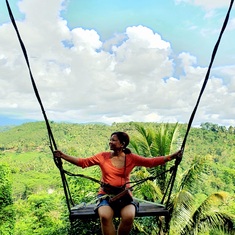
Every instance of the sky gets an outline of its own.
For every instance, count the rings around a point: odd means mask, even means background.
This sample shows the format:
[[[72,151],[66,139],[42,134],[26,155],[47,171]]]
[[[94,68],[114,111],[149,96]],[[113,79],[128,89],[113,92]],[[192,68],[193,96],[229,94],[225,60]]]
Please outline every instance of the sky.
[[[32,72],[46,113],[49,120],[57,122],[85,123],[98,122],[109,124],[116,122],[171,122],[187,123],[196,104],[210,61],[212,52],[222,27],[230,2],[230,0],[87,0],[9,0],[10,5],[23,41],[27,51]],[[16,125],[26,122],[43,120],[43,115],[33,90],[29,74],[21,48],[7,11],[5,1],[0,1],[0,125]],[[233,6],[228,24],[221,41],[210,75],[207,85],[201,100],[193,122],[193,126],[198,126],[202,123],[209,122],[224,126],[235,126],[235,111],[234,107],[235,93],[235,14]]]

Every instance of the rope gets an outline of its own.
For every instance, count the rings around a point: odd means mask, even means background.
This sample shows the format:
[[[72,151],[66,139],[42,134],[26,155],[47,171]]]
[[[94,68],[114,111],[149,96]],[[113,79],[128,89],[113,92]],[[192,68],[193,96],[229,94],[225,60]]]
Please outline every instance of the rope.
[[[63,170],[65,174],[69,175],[70,176],[80,177],[88,179],[95,182],[99,184],[102,184],[102,182],[92,177],[81,174],[76,174],[69,172],[65,170]]]
[[[39,94],[31,69],[27,53],[25,46],[21,37],[16,23],[12,12],[9,4],[8,0],[6,0],[6,3],[9,15],[12,23],[16,32],[21,48],[23,52],[24,56],[28,69],[33,88],[35,94],[41,109],[46,125],[50,144],[50,148],[52,152],[57,149],[56,143],[54,138],[53,135],[48,119]],[[68,185],[64,172],[62,165],[62,160],[59,158],[55,158],[54,156],[54,161],[57,167],[59,168],[63,186],[69,211],[70,211],[69,202],[73,203],[71,195],[69,191]]]
[[[197,101],[194,109],[189,120],[188,126],[184,139],[182,143],[181,149],[184,150],[184,149],[187,139],[192,123],[195,115],[201,98],[204,91],[209,78],[211,69],[217,52],[222,36],[226,28],[228,22],[231,9],[234,2],[234,0],[231,0],[230,5],[225,18],[222,28],[217,41],[214,47],[211,58],[209,66],[206,74],[205,79],[203,84]]]
[[[185,136],[181,146],[182,154],[184,151],[184,150],[189,132],[195,116],[197,109],[201,99],[203,93],[207,84],[210,74],[211,69],[217,52],[220,42],[227,25],[232,7],[234,2],[234,0],[231,0],[230,5],[227,12],[222,28],[217,41],[215,45],[212,53],[211,58],[207,72],[198,98],[195,106],[192,113],[190,118],[189,121]],[[170,198],[175,180],[178,168],[179,165],[182,159],[181,157],[181,159],[177,159],[175,162],[175,167],[172,176],[170,180],[171,181],[169,195],[166,203],[166,207],[168,206]]]
[[[154,180],[160,176],[166,174],[168,172],[173,172],[174,168],[174,166],[171,167],[171,168],[164,171],[158,174],[158,175],[147,177],[146,178],[135,181],[129,182],[125,183],[125,185],[130,184],[134,184],[129,188],[132,188],[149,180],[153,181]]]

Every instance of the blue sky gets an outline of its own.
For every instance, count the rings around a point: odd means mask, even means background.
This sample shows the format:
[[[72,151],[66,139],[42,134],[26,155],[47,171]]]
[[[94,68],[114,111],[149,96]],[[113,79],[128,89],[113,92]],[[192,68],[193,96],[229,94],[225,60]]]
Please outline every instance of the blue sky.
[[[161,34],[162,38],[173,43],[176,53],[183,51],[188,51],[200,58],[203,65],[208,65],[208,59],[211,54],[212,48],[218,37],[218,32],[205,34],[203,38],[201,30],[218,30],[221,28],[228,6],[228,0],[224,7],[215,10],[214,8],[206,10],[204,6],[197,6],[185,3],[178,4],[174,1],[158,0],[160,1],[150,0],[140,0],[133,2],[133,0],[122,1],[118,0],[113,1],[105,0],[99,1],[70,1],[66,9],[61,15],[68,20],[68,25],[70,28],[81,27],[89,29],[95,29],[101,37],[101,40],[106,40],[113,36],[114,33],[123,33],[127,27],[133,25],[142,25],[152,29],[156,32]],[[220,50],[223,50],[223,58],[220,63],[226,63],[224,59],[226,59],[228,63],[232,56],[224,58],[229,51],[229,46],[226,47],[222,45]],[[227,44],[232,44],[232,38],[233,33],[225,36]],[[215,14],[214,18],[206,17],[207,12],[212,12],[209,14]],[[197,49],[201,47],[201,51]]]
[[[72,0],[68,1],[52,0],[43,2],[39,0],[9,0],[10,4],[28,53],[34,77],[38,86],[41,97],[50,120],[82,123],[87,122],[103,122],[109,124],[116,122],[135,121],[176,122],[187,123],[193,109],[209,64],[212,51],[220,32],[230,1],[208,0],[203,1],[199,0],[137,0],[111,0]],[[42,120],[42,116],[31,86],[29,76],[21,50],[7,12],[5,1],[1,1],[0,10],[0,125],[25,123],[23,122]],[[205,122],[210,122],[228,126],[235,126],[233,103],[235,95],[235,46],[234,42],[235,34],[235,14],[232,8],[230,20],[222,40],[214,63],[209,82],[195,118],[195,125]]]

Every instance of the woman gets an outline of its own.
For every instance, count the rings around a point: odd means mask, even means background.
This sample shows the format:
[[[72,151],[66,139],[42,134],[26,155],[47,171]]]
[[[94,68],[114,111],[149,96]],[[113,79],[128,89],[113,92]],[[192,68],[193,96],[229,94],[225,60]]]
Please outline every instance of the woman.
[[[109,144],[111,152],[102,152],[88,158],[79,158],[67,155],[58,150],[54,152],[54,156],[57,157],[62,158],[67,161],[83,168],[95,165],[99,165],[102,173],[101,181],[103,184],[99,190],[98,194],[98,198],[101,198],[97,206],[97,211],[100,218],[102,231],[103,235],[115,235],[116,231],[113,222],[114,213],[116,213],[117,208],[114,208],[110,203],[109,198],[105,196],[115,191],[115,189],[120,189],[122,186],[128,189],[130,180],[130,174],[133,168],[137,166],[154,167],[165,164],[165,163],[174,159],[182,157],[182,152],[178,151],[171,155],[147,158],[132,153],[127,147],[129,143],[129,136],[124,132],[115,132],[111,134]],[[138,209],[134,202],[128,198],[128,199],[124,205],[120,205],[118,213],[119,213],[121,220],[117,232],[118,235],[128,235],[132,228],[133,223],[136,211]],[[117,190],[116,195],[119,190]]]

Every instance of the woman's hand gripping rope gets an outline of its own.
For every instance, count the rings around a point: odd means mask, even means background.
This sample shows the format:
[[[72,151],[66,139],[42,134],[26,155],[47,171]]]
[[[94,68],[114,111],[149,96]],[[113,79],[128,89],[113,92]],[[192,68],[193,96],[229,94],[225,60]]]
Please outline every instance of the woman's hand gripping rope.
[[[180,162],[182,159],[183,154],[183,150],[181,150],[183,149],[179,150],[176,152],[170,155],[164,157],[166,158],[164,159],[166,163],[167,162],[173,160],[175,160],[176,158],[177,162]]]

